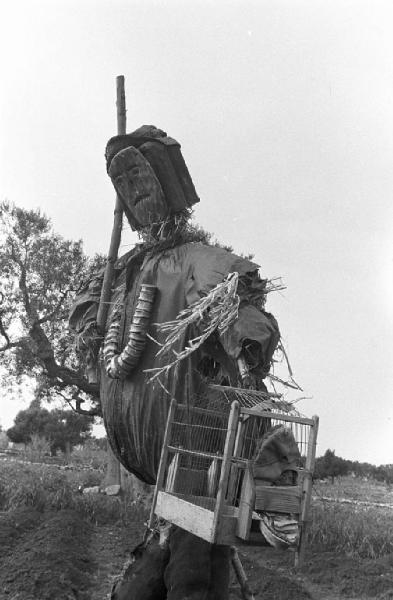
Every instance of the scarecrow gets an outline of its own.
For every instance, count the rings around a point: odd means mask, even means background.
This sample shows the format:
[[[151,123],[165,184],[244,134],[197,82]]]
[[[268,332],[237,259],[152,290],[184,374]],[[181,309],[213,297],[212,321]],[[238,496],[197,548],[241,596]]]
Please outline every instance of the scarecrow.
[[[140,243],[116,262],[114,281],[104,340],[97,335],[96,320],[103,274],[92,279],[78,295],[69,322],[79,338],[79,347],[91,366],[95,363],[97,368],[103,417],[110,446],[122,465],[143,482],[155,484],[168,410],[172,396],[183,404],[206,406],[209,401],[209,383],[266,390],[264,379],[269,372],[273,354],[279,342],[279,330],[275,318],[265,310],[266,294],[271,290],[271,282],[259,276],[257,264],[209,242],[207,235],[190,223],[192,206],[199,201],[178,142],[154,126],[143,126],[131,134],[119,135],[109,140],[106,150],[107,170],[121,202],[124,213],[132,229],[139,233]],[[159,524],[133,553],[134,562],[112,592],[112,598],[118,600],[190,600],[205,599],[226,600],[228,596],[230,552],[228,547],[210,544],[177,527]]]

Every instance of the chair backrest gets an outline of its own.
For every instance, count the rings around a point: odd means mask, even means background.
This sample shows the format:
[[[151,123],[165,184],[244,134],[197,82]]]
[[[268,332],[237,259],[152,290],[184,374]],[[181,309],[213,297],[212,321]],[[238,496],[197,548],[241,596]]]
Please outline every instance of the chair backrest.
[[[241,408],[238,402],[233,403],[230,413],[226,415],[216,411],[179,405],[173,400],[168,418],[150,522],[153,523],[154,512],[211,543],[235,544],[241,540],[245,543],[256,541],[252,531],[253,520],[260,513],[272,513],[292,516],[299,521],[300,535],[296,550],[295,562],[299,563],[303,555],[311,492],[318,424],[318,417],[309,419],[295,415],[251,408]],[[279,477],[277,482],[270,481],[273,471],[266,469],[266,462],[273,459],[276,451],[279,468]],[[271,485],[281,482],[287,466],[296,476],[291,485]],[[275,450],[263,442],[263,436],[272,429],[280,434],[275,437],[270,434]],[[267,447],[268,453],[259,453],[260,462],[255,461],[258,451]],[[259,539],[263,544],[263,537],[259,531]]]
[[[242,408],[240,412],[239,425],[235,450],[235,458],[246,460],[246,467],[243,474],[237,474],[238,488],[232,483],[232,491],[240,496],[237,534],[245,543],[258,541],[258,535],[252,534],[252,520],[258,513],[284,515],[296,518],[299,522],[299,535],[295,555],[295,564],[299,565],[303,558],[306,540],[306,531],[308,522],[312,487],[312,476],[314,469],[319,417],[306,418],[299,416]],[[279,475],[288,471],[298,476],[289,479],[282,485],[283,478]],[[267,426],[273,433],[263,435],[263,431]],[[255,443],[257,431],[262,431],[262,436]],[[277,439],[274,439],[274,432],[278,432]],[[260,424],[264,422],[265,428]]]

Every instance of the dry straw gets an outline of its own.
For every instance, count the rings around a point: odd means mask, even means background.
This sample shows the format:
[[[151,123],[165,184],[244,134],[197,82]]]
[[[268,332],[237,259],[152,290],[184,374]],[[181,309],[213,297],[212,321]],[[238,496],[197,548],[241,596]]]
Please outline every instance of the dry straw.
[[[156,325],[159,332],[167,333],[166,341],[157,353],[157,357],[173,353],[176,359],[163,366],[144,371],[151,374],[150,382],[162,375],[167,374],[169,370],[197,350],[209,337],[217,329],[222,335],[237,318],[240,300],[237,293],[238,279],[238,272],[229,274],[225,280],[214,288],[204,297],[179,313],[175,320]],[[197,336],[189,341],[184,350],[177,352],[174,348],[177,342],[185,338],[188,328],[193,325],[198,325],[202,327],[202,332]]]

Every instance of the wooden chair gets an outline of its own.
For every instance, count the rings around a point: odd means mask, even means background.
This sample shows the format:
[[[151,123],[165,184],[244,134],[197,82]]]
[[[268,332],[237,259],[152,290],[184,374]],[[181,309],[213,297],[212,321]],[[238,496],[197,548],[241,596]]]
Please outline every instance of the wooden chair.
[[[301,566],[305,550],[318,426],[318,417],[307,418],[292,414],[261,409],[260,407],[242,408],[236,400],[232,404],[228,415],[218,411],[179,405],[172,399],[168,416],[161,458],[151,512],[150,523],[152,527],[156,515],[173,523],[211,543],[233,545],[267,543],[259,530],[255,531],[260,512],[295,515],[299,522],[299,536],[295,549],[295,566]],[[282,424],[291,429],[299,448],[303,463],[298,469],[297,485],[285,486],[270,485],[253,477],[253,463],[252,452],[255,447],[255,437],[263,428],[263,423],[265,427]]]

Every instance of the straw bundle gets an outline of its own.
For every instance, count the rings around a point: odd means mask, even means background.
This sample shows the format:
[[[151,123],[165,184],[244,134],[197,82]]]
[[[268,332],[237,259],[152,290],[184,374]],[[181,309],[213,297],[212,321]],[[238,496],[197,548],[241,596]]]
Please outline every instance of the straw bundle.
[[[216,286],[204,297],[179,313],[175,320],[156,325],[159,332],[167,333],[167,337],[165,342],[157,353],[157,357],[173,352],[175,359],[162,367],[146,370],[147,373],[152,373],[151,381],[170,370],[174,366],[200,348],[213,332],[218,330],[222,335],[237,318],[240,300],[237,293],[238,279],[238,272],[229,274],[224,281]],[[202,329],[201,333],[193,339],[189,340],[183,351],[177,352],[174,348],[177,342],[185,337],[188,329],[191,325],[195,325]]]

